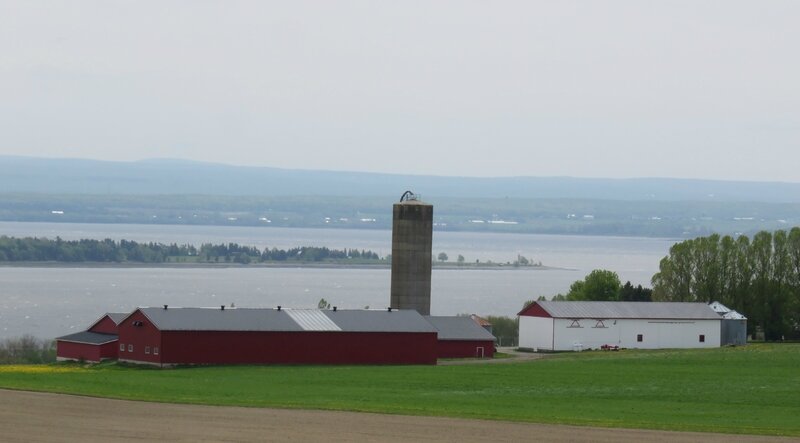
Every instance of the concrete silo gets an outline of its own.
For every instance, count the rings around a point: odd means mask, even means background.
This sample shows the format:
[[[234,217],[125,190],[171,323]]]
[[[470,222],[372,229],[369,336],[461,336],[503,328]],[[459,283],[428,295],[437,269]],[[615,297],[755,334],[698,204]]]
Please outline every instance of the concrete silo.
[[[422,315],[430,315],[431,287],[432,248],[433,206],[419,201],[413,193],[407,191],[393,207],[392,252],[391,295],[390,304],[392,308],[417,310]]]

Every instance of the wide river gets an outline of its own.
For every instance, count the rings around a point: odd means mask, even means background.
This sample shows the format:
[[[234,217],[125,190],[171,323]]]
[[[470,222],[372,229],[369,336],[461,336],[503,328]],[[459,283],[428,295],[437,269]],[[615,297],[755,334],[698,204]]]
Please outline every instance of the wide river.
[[[383,308],[389,305],[390,273],[388,269],[271,268],[253,267],[209,268],[16,267],[0,266],[0,338],[30,334],[42,338],[50,338],[84,329],[105,312],[128,312],[138,306],[218,306],[222,304],[243,307],[316,307],[321,297],[340,308]],[[432,315],[450,315],[465,313],[514,316],[526,300],[566,292],[573,281],[584,278],[592,269],[607,269],[617,272],[622,280],[647,286],[674,239],[453,232],[434,231],[433,255],[445,252],[452,261],[460,254],[470,261],[513,262],[519,254],[547,266],[563,269],[519,270],[434,270],[432,277]],[[86,238],[189,244],[233,242],[253,246],[285,249],[297,246],[325,246],[338,249],[351,248],[372,250],[383,256],[391,253],[391,232],[382,230],[304,229],[259,227],[38,223],[0,222],[0,235],[15,236],[60,237],[66,240]]]

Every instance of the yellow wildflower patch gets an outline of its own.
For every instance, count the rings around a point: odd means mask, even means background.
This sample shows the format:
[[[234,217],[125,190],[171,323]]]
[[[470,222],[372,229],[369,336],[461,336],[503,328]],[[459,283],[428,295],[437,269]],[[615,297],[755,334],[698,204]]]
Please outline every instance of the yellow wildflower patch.
[[[80,371],[81,368],[64,366],[42,365],[0,365],[0,374],[5,373],[27,373],[31,374],[44,373],[63,373],[76,372]]]

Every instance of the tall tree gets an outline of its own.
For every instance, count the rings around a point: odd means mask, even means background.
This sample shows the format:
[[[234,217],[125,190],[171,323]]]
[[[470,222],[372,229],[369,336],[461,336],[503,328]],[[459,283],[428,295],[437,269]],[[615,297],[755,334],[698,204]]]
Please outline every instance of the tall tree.
[[[790,230],[787,239],[787,253],[789,258],[790,274],[789,283],[791,290],[788,310],[789,309],[792,315],[792,323],[796,325],[800,324],[800,227],[795,227]]]
[[[620,301],[652,301],[652,289],[642,287],[642,285],[633,286],[629,280],[621,288],[619,298]]]
[[[613,271],[597,269],[593,271],[582,280],[575,281],[571,286],[566,298],[570,300],[605,301],[615,301],[619,300],[621,284],[618,275]]]
[[[693,277],[691,281],[691,292],[695,300],[709,303],[719,299],[720,280],[719,235],[715,234],[708,237],[702,237],[693,241],[692,247],[690,252],[693,265]]]
[[[771,290],[766,294],[764,307],[765,317],[765,335],[767,339],[772,340],[783,339],[790,329],[791,271],[791,262],[788,247],[788,238],[785,231],[779,230],[774,233],[772,237],[773,243],[772,248],[771,279]]]
[[[761,231],[753,236],[750,251],[750,261],[752,265],[753,277],[751,291],[751,296],[749,302],[751,315],[755,318],[756,322],[764,328],[767,315],[767,308],[769,293],[772,289],[772,234],[766,231]]]
[[[718,259],[719,289],[718,297],[716,300],[730,307],[733,307],[733,296],[735,284],[736,254],[736,243],[732,236],[726,235],[720,239]]]
[[[691,240],[673,244],[669,251],[669,255],[663,258],[660,263],[660,271],[654,275],[650,282],[653,284],[653,300],[658,301],[674,301],[683,302],[696,300],[692,292],[693,271],[693,258],[691,253],[694,242]]]

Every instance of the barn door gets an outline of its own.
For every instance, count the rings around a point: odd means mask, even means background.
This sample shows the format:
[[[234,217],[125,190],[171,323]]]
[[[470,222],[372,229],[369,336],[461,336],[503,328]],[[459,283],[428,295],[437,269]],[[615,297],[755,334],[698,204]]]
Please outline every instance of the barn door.
[[[476,357],[479,358],[484,358],[484,348],[482,347],[476,347]]]

